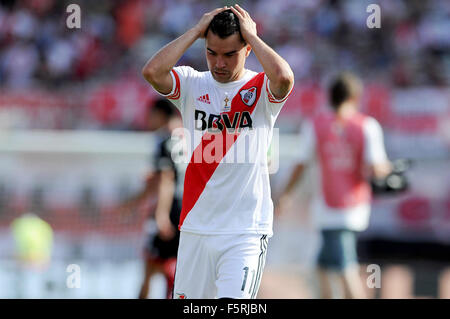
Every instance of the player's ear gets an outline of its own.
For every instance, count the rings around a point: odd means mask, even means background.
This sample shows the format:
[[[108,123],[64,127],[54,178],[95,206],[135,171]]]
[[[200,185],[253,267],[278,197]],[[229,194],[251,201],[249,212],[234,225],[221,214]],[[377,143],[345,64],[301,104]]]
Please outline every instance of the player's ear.
[[[252,49],[250,45],[248,44],[247,44],[245,49],[246,51],[246,57],[248,57],[251,52]]]

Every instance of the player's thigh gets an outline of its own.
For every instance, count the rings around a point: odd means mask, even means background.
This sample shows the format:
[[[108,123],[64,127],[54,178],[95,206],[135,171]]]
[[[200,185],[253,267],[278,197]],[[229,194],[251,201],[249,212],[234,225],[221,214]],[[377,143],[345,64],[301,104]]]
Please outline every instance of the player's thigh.
[[[256,298],[259,288],[265,264],[266,254],[268,242],[268,238],[265,236],[248,236],[244,239],[241,237],[236,245],[230,248],[220,257],[218,265],[218,274],[216,282],[217,292],[217,297],[220,298],[252,299]]]
[[[214,283],[215,277],[215,264],[205,243],[207,240],[205,236],[181,232],[180,236],[177,261],[175,275],[174,292],[173,297],[176,299],[195,299],[214,298],[216,292]]]

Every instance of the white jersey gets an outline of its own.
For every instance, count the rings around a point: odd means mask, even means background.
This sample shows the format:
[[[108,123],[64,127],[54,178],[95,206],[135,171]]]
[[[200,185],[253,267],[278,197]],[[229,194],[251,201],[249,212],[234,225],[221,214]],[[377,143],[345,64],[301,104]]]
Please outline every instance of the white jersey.
[[[171,100],[181,113],[188,146],[187,152],[189,164],[186,173],[184,188],[183,205],[179,226],[181,231],[202,234],[259,234],[272,235],[273,210],[267,162],[267,154],[272,138],[274,123],[287,97],[281,100],[276,100],[270,92],[268,79],[263,73],[258,74],[245,69],[245,74],[240,80],[227,83],[218,83],[209,72],[199,72],[190,67],[180,66],[172,69],[173,87],[172,92],[164,96]],[[236,140],[220,154],[219,149],[212,151],[208,141],[212,139],[208,131],[212,129],[221,134],[227,132],[227,129],[240,128]]]
[[[323,189],[321,183],[320,169],[319,169],[315,130],[312,122],[306,121],[299,136],[301,141],[297,161],[301,163],[316,163],[313,167],[315,179],[314,196],[312,203],[313,221],[320,229],[335,229],[339,228],[348,229],[356,231],[362,231],[368,228],[370,213],[370,202],[364,202],[352,207],[344,208],[336,208],[328,206],[324,198]],[[383,133],[380,125],[373,117],[368,117],[363,126],[364,142],[363,157],[365,163],[371,165],[382,164],[388,161],[383,141]]]

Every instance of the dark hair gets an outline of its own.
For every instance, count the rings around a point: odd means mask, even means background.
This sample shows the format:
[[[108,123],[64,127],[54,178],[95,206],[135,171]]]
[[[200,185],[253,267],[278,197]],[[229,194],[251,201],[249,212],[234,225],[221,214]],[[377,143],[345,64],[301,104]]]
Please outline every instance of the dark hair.
[[[159,99],[155,102],[150,102],[149,106],[150,112],[157,111],[162,113],[169,118],[175,114],[175,112],[173,104],[169,101],[165,99]]]
[[[229,9],[221,12],[215,15],[209,25],[205,32],[204,36],[206,37],[209,30],[218,36],[223,39],[236,33],[240,33],[239,34],[241,41],[245,43],[241,33],[240,28],[239,18]]]
[[[360,95],[362,91],[362,84],[360,80],[354,75],[350,73],[342,73],[335,78],[331,85],[329,89],[329,99],[332,107],[336,110],[346,101],[352,98],[356,97]]]

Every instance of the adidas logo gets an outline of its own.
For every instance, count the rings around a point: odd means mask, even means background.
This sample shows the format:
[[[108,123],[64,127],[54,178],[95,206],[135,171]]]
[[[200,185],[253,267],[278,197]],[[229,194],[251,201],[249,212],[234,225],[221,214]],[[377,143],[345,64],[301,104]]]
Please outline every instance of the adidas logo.
[[[201,96],[197,98],[197,100],[204,103],[211,104],[210,100],[209,99],[209,94],[207,94],[202,96]]]

